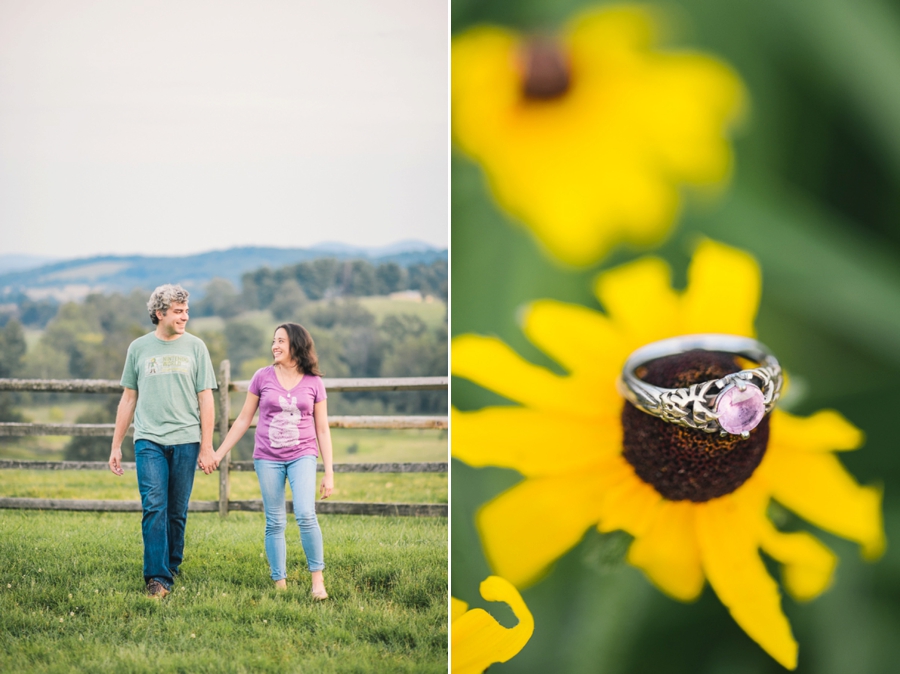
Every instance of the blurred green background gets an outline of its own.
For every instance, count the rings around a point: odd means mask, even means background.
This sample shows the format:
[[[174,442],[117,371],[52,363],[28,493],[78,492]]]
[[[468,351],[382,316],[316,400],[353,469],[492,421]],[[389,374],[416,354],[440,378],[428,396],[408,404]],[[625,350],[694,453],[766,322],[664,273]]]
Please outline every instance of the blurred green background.
[[[722,197],[709,203],[687,197],[685,209],[666,243],[651,253],[664,257],[674,268],[676,287],[684,287],[686,266],[697,238],[703,235],[750,251],[763,269],[763,296],[757,323],[759,338],[772,348],[791,375],[796,395],[790,411],[804,415],[825,407],[837,409],[868,434],[864,449],[840,457],[861,483],[883,483],[888,552],[875,564],[862,563],[855,544],[815,531],[841,558],[833,588],[811,603],[800,604],[785,596],[783,604],[801,649],[798,672],[828,674],[894,673],[900,669],[900,458],[895,432],[900,402],[900,55],[900,3],[881,0],[760,0],[753,2],[689,0],[655,5],[668,17],[669,46],[695,48],[724,59],[738,71],[750,93],[750,115],[735,137],[736,171]],[[725,673],[743,674],[785,671],[737,627],[708,586],[698,602],[686,605],[668,598],[622,561],[628,536],[588,531],[580,545],[558,561],[548,578],[522,593],[537,622],[534,635],[519,655],[490,672]],[[620,248],[594,268],[573,271],[549,260],[528,232],[493,205],[480,169],[455,150],[452,158],[451,333],[496,334],[533,362],[556,367],[524,339],[516,323],[517,309],[532,299],[551,297],[600,309],[589,288],[597,272],[649,252]],[[522,478],[512,470],[471,468],[454,459],[452,469],[451,594],[490,611],[507,626],[516,622],[509,610],[480,600],[477,584],[490,574],[473,521],[477,507]],[[452,29],[455,35],[478,23],[495,23],[522,30],[551,30],[587,4],[570,0],[453,0]],[[452,382],[452,404],[465,411],[505,401],[457,377]],[[788,530],[809,526],[786,512],[778,523]],[[577,448],[549,447],[549,453]]]

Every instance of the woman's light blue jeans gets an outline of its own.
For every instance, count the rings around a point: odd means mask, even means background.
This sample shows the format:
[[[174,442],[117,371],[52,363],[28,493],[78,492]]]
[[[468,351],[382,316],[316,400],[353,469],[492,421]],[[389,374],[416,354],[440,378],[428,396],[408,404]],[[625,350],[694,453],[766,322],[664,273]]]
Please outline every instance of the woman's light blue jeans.
[[[286,578],[286,548],[284,531],[286,526],[285,479],[289,481],[293,497],[294,514],[299,526],[301,542],[310,572],[320,571],[325,568],[322,536],[315,512],[316,472],[316,456],[305,456],[293,461],[283,462],[255,459],[254,464],[260,485],[266,518],[265,548],[271,571],[272,580],[277,581]]]

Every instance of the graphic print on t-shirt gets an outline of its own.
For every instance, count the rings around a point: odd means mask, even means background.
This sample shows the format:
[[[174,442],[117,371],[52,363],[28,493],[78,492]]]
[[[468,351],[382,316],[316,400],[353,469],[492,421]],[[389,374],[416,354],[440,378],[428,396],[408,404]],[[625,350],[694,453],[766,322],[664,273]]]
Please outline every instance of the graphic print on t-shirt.
[[[149,376],[153,375],[170,374],[191,374],[193,361],[191,357],[183,355],[172,354],[164,355],[152,356],[145,361],[145,375]]]
[[[272,448],[279,448],[292,447],[298,444],[300,440],[300,430],[298,425],[302,417],[301,413],[297,406],[297,399],[292,397],[288,400],[279,395],[279,401],[282,411],[274,416],[269,427],[269,439]]]

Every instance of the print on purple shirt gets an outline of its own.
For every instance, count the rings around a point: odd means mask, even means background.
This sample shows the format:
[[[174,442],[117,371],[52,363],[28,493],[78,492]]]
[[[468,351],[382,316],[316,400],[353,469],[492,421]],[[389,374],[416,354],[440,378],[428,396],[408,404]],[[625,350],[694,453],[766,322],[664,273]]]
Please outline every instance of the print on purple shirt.
[[[276,449],[288,448],[297,445],[300,439],[299,425],[302,419],[302,414],[297,407],[297,399],[292,396],[289,400],[279,395],[278,400],[282,411],[274,416],[269,426],[268,435],[271,448]]]

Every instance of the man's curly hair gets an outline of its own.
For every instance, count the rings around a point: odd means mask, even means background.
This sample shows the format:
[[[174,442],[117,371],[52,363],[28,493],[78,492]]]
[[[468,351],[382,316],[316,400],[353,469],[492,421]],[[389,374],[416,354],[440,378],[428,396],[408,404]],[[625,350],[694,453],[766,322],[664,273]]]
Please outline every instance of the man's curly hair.
[[[154,325],[159,324],[159,319],[155,313],[160,310],[165,315],[170,306],[174,303],[188,303],[189,292],[179,285],[166,284],[156,288],[151,295],[147,305],[151,320]]]

